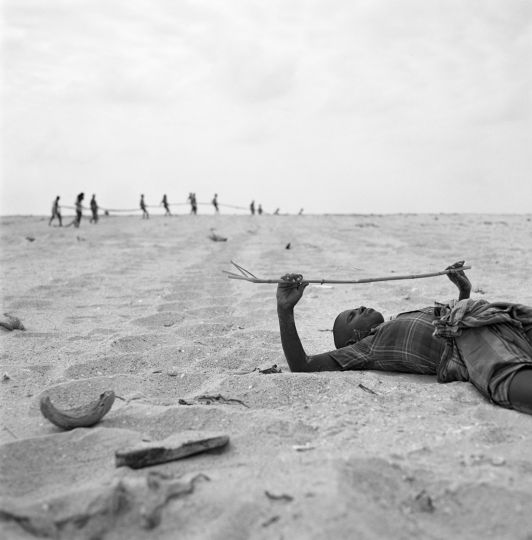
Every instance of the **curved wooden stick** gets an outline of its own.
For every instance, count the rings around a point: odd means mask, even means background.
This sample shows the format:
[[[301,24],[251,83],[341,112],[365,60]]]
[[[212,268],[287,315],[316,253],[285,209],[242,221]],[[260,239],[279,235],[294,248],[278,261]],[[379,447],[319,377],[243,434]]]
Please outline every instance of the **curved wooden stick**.
[[[432,277],[452,273],[456,273],[461,271],[470,269],[472,266],[463,266],[456,268],[452,268],[437,272],[418,274],[391,276],[371,278],[363,278],[355,280],[333,280],[324,278],[322,279],[303,279],[302,282],[320,284],[354,284],[376,282],[397,280],[416,279]],[[222,271],[231,279],[242,280],[253,283],[261,283],[272,284],[287,283],[287,280],[277,279],[265,279],[259,278],[233,261],[230,262],[239,270],[240,274],[232,273],[234,272]]]

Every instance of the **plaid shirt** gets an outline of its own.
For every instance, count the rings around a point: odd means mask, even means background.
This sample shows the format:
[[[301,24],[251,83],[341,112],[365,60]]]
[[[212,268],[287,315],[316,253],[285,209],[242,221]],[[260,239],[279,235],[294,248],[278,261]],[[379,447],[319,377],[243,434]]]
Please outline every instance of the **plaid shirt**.
[[[435,375],[445,349],[445,340],[434,336],[434,321],[439,318],[439,309],[434,307],[428,307],[418,310],[399,314],[396,318],[380,325],[373,333],[354,344],[329,352],[324,354],[335,360],[343,370],[374,370],[404,372]]]

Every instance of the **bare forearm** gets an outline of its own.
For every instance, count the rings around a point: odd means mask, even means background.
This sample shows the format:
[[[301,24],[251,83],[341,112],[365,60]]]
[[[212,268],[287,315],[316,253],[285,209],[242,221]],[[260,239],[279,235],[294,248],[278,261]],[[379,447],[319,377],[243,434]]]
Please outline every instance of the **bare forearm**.
[[[469,299],[470,297],[470,286],[469,288],[465,287],[460,287],[459,290],[459,296],[458,300]]]
[[[284,353],[289,366],[290,370],[294,372],[301,372],[308,371],[308,358],[301,343],[296,327],[293,309],[277,307],[281,339],[281,341]]]

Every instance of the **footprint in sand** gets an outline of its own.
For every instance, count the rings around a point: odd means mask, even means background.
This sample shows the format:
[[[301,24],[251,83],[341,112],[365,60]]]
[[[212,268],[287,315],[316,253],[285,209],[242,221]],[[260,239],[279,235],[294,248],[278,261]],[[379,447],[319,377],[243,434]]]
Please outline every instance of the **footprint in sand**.
[[[157,348],[161,346],[161,336],[159,335],[143,334],[145,335],[129,336],[125,336],[111,342],[111,347],[125,353],[133,353],[146,351]]]
[[[195,338],[203,340],[212,337],[224,336],[230,333],[235,329],[232,323],[209,323],[199,322],[188,325],[182,325],[177,328],[176,331],[179,335],[190,339]]]
[[[171,327],[178,323],[182,322],[185,317],[183,314],[175,312],[167,312],[165,311],[149,316],[136,319],[131,321],[131,323],[140,326],[147,328],[158,328]]]
[[[195,301],[193,300],[204,297],[204,293],[197,291],[191,290],[192,285],[188,284],[183,284],[181,292],[177,292],[163,296],[163,300],[170,302],[183,301],[185,298],[187,302]],[[175,289],[179,291],[179,286],[176,286]]]
[[[88,320],[94,320],[98,318],[95,316],[68,316],[63,319],[63,323],[80,324],[84,323]]]
[[[160,312],[170,311],[181,312],[185,311],[186,309],[187,304],[183,302],[170,302],[162,304],[161,305],[157,307],[157,311]]]
[[[229,306],[217,305],[211,305],[209,306],[196,308],[187,310],[187,316],[192,317],[200,318],[200,319],[220,317],[231,317],[233,310],[233,308]]]
[[[15,301],[9,304],[9,310],[11,311],[29,309],[44,309],[52,306],[52,300],[47,300],[35,298],[24,298]]]
[[[65,370],[65,376],[70,379],[84,379],[101,376],[116,375],[122,373],[137,374],[152,369],[152,361],[137,354],[124,354],[126,355],[110,356],[92,361],[71,366]]]

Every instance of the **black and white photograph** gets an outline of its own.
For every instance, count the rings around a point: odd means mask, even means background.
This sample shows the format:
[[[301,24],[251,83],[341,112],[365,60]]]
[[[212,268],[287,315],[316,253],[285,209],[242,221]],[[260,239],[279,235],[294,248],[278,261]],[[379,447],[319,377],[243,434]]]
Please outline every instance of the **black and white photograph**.
[[[0,0],[0,128],[0,538],[8,540],[333,540],[532,540],[532,1],[523,0]]]

